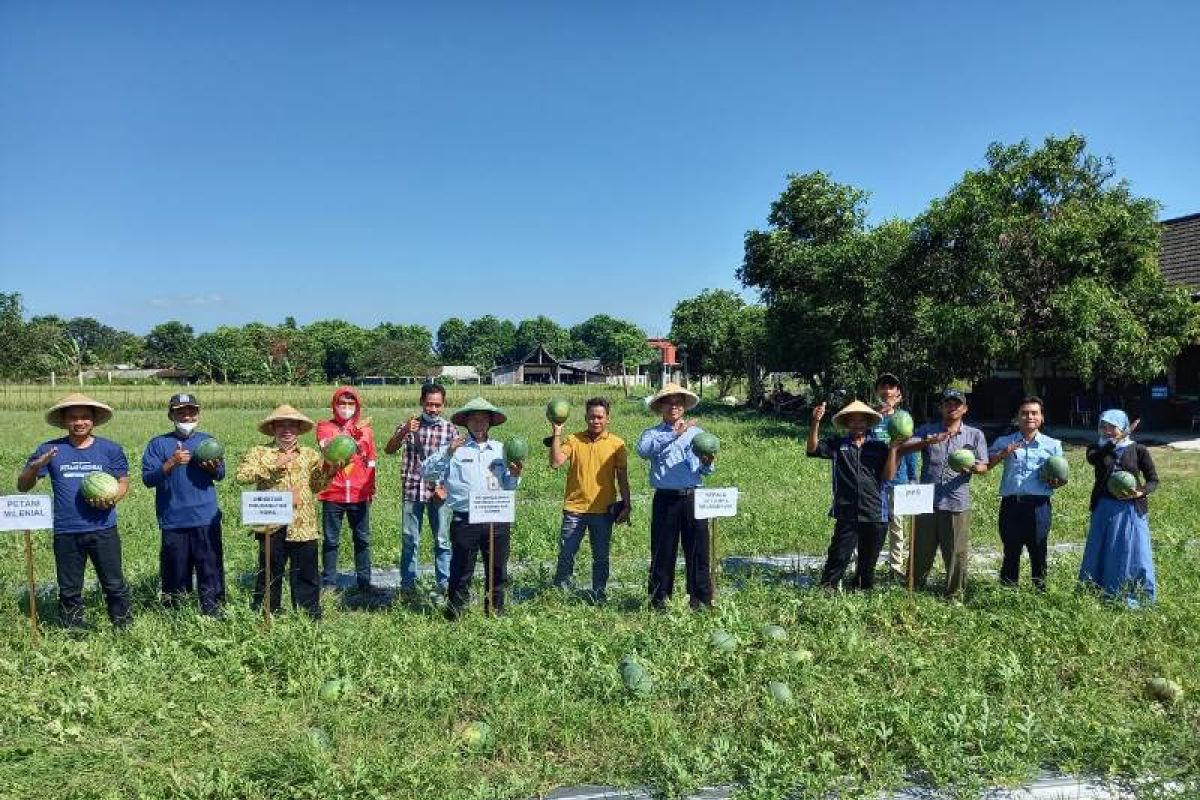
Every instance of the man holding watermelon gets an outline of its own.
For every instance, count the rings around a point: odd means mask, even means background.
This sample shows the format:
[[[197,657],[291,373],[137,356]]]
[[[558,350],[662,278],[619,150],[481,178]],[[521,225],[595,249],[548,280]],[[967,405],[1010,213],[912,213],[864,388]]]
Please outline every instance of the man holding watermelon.
[[[340,386],[333,394],[331,405],[333,413],[330,419],[316,423],[316,439],[329,461],[339,468],[330,483],[318,496],[322,503],[323,548],[322,553],[322,587],[328,589],[336,588],[337,566],[343,517],[349,522],[352,531],[357,588],[366,594],[372,591],[370,508],[375,492],[376,449],[370,420],[362,416],[363,403],[359,394],[352,386]]]
[[[225,478],[223,448],[212,436],[197,429],[200,413],[199,399],[189,393],[178,393],[169,398],[167,415],[173,425],[173,430],[149,440],[142,457],[142,477],[144,485],[155,490],[156,513],[161,532],[160,561],[161,591],[165,605],[174,607],[196,587],[201,614],[218,615],[226,595],[223,561],[222,522],[215,483]]]
[[[673,591],[676,559],[681,544],[685,562],[686,585],[692,610],[713,606],[713,587],[710,572],[710,544],[708,520],[694,518],[694,490],[702,485],[703,479],[714,472],[715,448],[709,448],[703,455],[697,452],[692,443],[704,435],[704,431],[693,421],[684,419],[684,414],[699,403],[698,396],[678,384],[668,383],[647,401],[649,409],[663,417],[660,423],[643,431],[636,447],[638,455],[649,462],[649,480],[654,490],[650,533],[651,555],[648,589],[651,608],[663,610]]]
[[[888,517],[886,542],[888,573],[892,578],[905,579],[907,574],[907,544],[903,522],[904,517],[894,513],[894,486],[915,482],[918,474],[918,460],[915,452],[910,452],[898,460],[897,472],[887,488]],[[891,373],[883,373],[876,380],[875,391],[878,403],[876,409],[881,417],[872,431],[873,436],[886,444],[891,444],[893,430],[903,443],[911,436],[913,431],[911,415],[900,407],[903,401],[902,386],[898,377]]]
[[[450,529],[451,551],[447,614],[452,619],[457,618],[468,603],[477,558],[482,555],[485,566],[485,607],[489,612],[502,613],[504,604],[511,527],[510,523],[472,524],[469,520],[469,499],[473,492],[516,491],[523,468],[522,457],[506,458],[504,445],[490,437],[490,430],[506,421],[505,412],[481,397],[476,397],[452,415],[451,423],[468,429],[468,436],[458,436],[423,463],[422,478],[445,492],[447,507],[452,515]]]
[[[594,397],[585,402],[586,431],[571,434],[564,440],[562,434],[566,417],[557,415],[553,406],[546,410],[551,426],[550,467],[556,470],[569,461],[560,535],[559,550],[554,582],[559,588],[568,589],[572,577],[575,557],[585,533],[589,535],[592,549],[592,600],[597,603],[605,603],[610,567],[610,548],[613,525],[628,521],[631,509],[628,476],[628,456],[625,441],[609,432],[609,402],[604,397]],[[620,504],[616,503],[620,488]]]
[[[962,422],[968,410],[965,395],[953,387],[943,393],[940,405],[942,421],[923,425],[900,448],[901,454],[918,450],[922,453],[921,483],[934,485],[934,513],[917,516],[915,527],[915,543],[912,558],[915,583],[923,588],[933,563],[936,552],[940,550],[947,573],[946,597],[960,599],[965,592],[969,555],[969,532],[971,515],[970,476],[987,472],[987,441],[981,431]]]
[[[53,545],[58,583],[61,621],[67,628],[86,628],[82,592],[86,562],[91,561],[104,594],[109,618],[115,627],[123,628],[132,621],[128,588],[123,575],[115,506],[128,492],[128,462],[123,450],[113,441],[93,435],[94,428],[107,423],[113,416],[112,408],[77,392],[64,398],[47,412],[46,419],[50,425],[65,429],[69,435],[42,443],[29,458],[17,481],[18,491],[28,492],[41,477],[49,476],[54,498]]]
[[[1066,475],[1055,470],[1064,456],[1061,441],[1043,434],[1040,430],[1044,421],[1044,404],[1038,396],[1023,398],[1016,415],[1018,431],[998,438],[989,449],[988,470],[1003,462],[1004,466],[1000,489],[999,532],[1003,547],[1003,556],[1000,578],[1001,583],[1010,586],[1018,585],[1022,551],[1029,549],[1032,581],[1036,588],[1044,590],[1047,564],[1048,541],[1051,525],[1051,496],[1056,488],[1066,484]]]

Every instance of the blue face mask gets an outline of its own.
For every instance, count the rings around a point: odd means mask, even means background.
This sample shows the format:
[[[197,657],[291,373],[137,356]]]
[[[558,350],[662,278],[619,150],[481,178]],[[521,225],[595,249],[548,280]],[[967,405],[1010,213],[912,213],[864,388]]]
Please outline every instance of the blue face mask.
[[[430,414],[426,412],[422,412],[421,419],[425,422],[431,424],[437,422],[440,418],[439,416]]]

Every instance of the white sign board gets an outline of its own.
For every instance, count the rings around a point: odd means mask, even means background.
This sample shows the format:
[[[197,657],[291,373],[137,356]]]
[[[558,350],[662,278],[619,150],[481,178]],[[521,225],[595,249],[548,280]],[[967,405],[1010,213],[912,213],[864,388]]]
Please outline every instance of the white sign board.
[[[251,526],[263,525],[278,526],[288,525],[293,521],[294,513],[293,496],[291,491],[244,491],[242,495],[241,512],[242,525]]]
[[[933,513],[935,487],[931,484],[902,484],[894,487],[894,513],[898,515],[916,515]]]
[[[699,519],[706,519],[718,517],[732,517],[736,515],[739,489],[732,487],[724,488],[696,489],[694,493],[694,518]]]
[[[0,497],[0,531],[44,530],[53,528],[52,496],[39,494],[21,494]]]
[[[512,523],[515,518],[515,491],[492,491],[490,492],[472,492],[469,497],[469,524]]]

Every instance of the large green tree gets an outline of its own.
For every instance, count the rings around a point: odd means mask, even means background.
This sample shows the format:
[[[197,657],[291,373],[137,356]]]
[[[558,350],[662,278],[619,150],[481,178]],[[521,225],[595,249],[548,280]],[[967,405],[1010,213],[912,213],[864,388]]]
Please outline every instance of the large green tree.
[[[504,362],[509,353],[514,349],[516,338],[516,327],[510,320],[501,320],[491,314],[471,320],[466,337],[469,344],[467,363],[476,367],[481,373],[488,372],[494,367]]]
[[[1174,356],[1197,334],[1197,311],[1182,290],[1167,286],[1158,267],[1158,203],[1132,195],[1128,182],[1117,178],[1112,160],[1089,154],[1084,137],[1075,135],[1048,138],[1036,149],[1025,140],[1015,145],[991,144],[984,168],[969,172],[913,223],[911,250],[893,285],[898,307],[907,318],[906,326],[933,345],[935,359],[951,365],[960,377],[983,377],[997,360],[1020,365],[1026,391],[1033,393],[1035,360],[1048,358],[1085,379],[1102,376],[1119,382],[1147,380],[1165,372]]]
[[[467,323],[459,317],[451,317],[443,322],[438,328],[436,338],[436,348],[443,364],[460,365],[468,363],[470,358],[470,351],[469,328]]]
[[[182,367],[191,363],[193,359],[192,347],[195,341],[194,332],[191,326],[177,320],[172,320],[154,326],[145,338],[145,357],[147,365],[153,367]]]
[[[762,310],[756,307],[747,305],[741,296],[729,290],[706,290],[699,295],[679,302],[672,312],[671,340],[678,346],[685,347],[688,374],[718,377],[720,395],[728,394],[734,382],[747,376],[751,364],[756,370],[760,359],[759,349],[762,343]]]
[[[884,280],[903,255],[908,241],[908,225],[895,219],[873,228],[867,227],[866,191],[835,182],[823,172],[789,176],[786,188],[770,207],[767,230],[751,230],[745,235],[743,263],[737,274],[745,285],[758,289],[766,305],[764,317],[764,366],[801,373],[821,394],[840,387],[864,393],[879,370],[894,360],[900,339],[891,318],[896,299],[884,291]]]

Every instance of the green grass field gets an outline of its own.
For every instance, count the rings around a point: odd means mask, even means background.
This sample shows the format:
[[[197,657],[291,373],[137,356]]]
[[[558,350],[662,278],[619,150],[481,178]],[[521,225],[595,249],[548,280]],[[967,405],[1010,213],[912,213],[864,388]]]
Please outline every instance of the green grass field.
[[[1200,550],[1193,545],[1200,504],[1200,456],[1155,449],[1164,486],[1150,503],[1161,598],[1154,609],[1128,613],[1075,590],[1078,553],[1054,557],[1047,594],[999,589],[992,574],[975,573],[965,607],[887,587],[867,596],[830,596],[766,575],[723,578],[716,613],[690,613],[680,595],[667,615],[644,610],[649,492],[643,463],[634,458],[635,519],[615,536],[613,603],[598,609],[542,587],[555,554],[564,475],[548,470],[539,444],[520,491],[512,559],[518,592],[534,595],[497,620],[474,614],[450,625],[432,607],[350,611],[330,595],[322,624],[287,613],[269,631],[248,611],[249,590],[232,580],[230,614],[220,622],[157,608],[157,537],[152,494],[137,482],[119,510],[127,576],[135,588],[137,621],[124,635],[110,632],[96,592],[87,599],[98,632],[76,639],[56,628],[53,593],[41,602],[47,624],[41,649],[32,649],[24,612],[24,560],[20,534],[0,537],[0,796],[75,798],[448,798],[530,798],[564,784],[648,785],[665,797],[710,784],[739,783],[747,797],[813,796],[834,789],[855,797],[914,777],[971,797],[984,785],[1019,781],[1044,768],[1128,778],[1151,775],[1193,781],[1200,770]],[[721,525],[722,554],[823,553],[830,532],[828,464],[804,458],[801,427],[714,407],[697,416],[724,444],[711,485],[741,487],[740,515]],[[376,566],[394,566],[399,550],[399,457],[381,456],[373,529]],[[16,474],[37,443],[56,434],[34,410],[0,410],[0,472],[12,493]],[[261,438],[253,424],[290,391],[277,386],[261,407],[206,409],[201,424],[225,442],[231,463]],[[1071,450],[1074,481],[1057,495],[1052,542],[1084,540],[1090,476],[1079,448]],[[119,410],[102,434],[124,445],[136,476],[145,441],[168,426],[163,410]],[[516,389],[492,394],[510,407],[510,422],[496,433],[543,437],[545,394]],[[998,471],[975,481],[975,548],[997,548]],[[254,543],[235,525],[239,486],[225,482],[227,570],[233,577],[253,569]],[[415,390],[367,396],[379,440],[416,409]],[[644,699],[625,693],[616,667],[631,652],[655,678],[655,690]],[[629,442],[654,420],[635,399],[614,406],[614,430]],[[1145,682],[1156,674],[1172,677],[1188,692],[1169,708],[1145,697]],[[495,746],[476,752],[463,747],[455,728],[474,719],[490,723]],[[354,680],[349,696],[332,704],[318,699],[321,682],[342,675]],[[36,567],[42,582],[54,581],[48,532],[36,538]],[[707,635],[721,627],[741,642],[731,655],[714,652]],[[765,687],[772,680],[788,681],[795,697],[790,706],[773,702]],[[787,627],[789,641],[767,645],[756,633],[768,621]],[[309,416],[328,415],[315,390],[297,392]],[[585,580],[590,560],[585,546],[576,575]],[[452,405],[473,392],[464,386],[450,395]],[[352,563],[345,536],[342,569]]]

